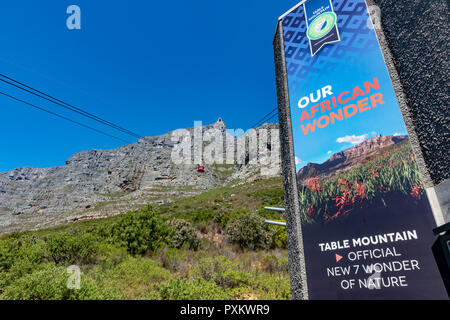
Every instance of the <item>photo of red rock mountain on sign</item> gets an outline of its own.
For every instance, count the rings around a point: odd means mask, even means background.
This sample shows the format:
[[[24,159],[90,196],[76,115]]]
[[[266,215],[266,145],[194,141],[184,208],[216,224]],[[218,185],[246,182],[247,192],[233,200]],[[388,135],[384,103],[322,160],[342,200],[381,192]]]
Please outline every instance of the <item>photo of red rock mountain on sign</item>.
[[[424,191],[415,159],[408,141],[408,136],[389,135],[391,136],[377,136],[348,149],[333,155],[325,162],[321,164],[309,164],[298,171],[300,209],[305,223],[328,222],[364,211],[371,210],[375,207],[388,208],[403,202],[408,202],[412,200],[416,202],[427,201],[422,198]]]

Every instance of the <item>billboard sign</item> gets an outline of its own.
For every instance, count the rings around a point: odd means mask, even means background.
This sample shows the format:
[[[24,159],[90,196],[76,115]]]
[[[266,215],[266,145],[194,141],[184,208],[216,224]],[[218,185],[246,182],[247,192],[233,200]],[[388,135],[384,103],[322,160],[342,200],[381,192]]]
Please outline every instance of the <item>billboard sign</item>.
[[[289,116],[295,161],[297,197],[303,241],[309,299],[444,299],[448,298],[431,251],[434,240],[432,230],[436,225],[409,141],[408,135],[376,34],[370,21],[367,5],[364,0],[307,0],[296,6],[280,18],[278,28],[282,28],[282,39],[277,39],[283,46],[288,93],[286,109]]]

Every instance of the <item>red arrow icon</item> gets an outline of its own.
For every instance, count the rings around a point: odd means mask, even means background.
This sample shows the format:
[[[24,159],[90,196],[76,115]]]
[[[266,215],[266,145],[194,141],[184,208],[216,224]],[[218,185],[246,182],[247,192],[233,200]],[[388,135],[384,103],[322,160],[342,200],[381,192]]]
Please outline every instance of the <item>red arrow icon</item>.
[[[336,260],[336,262],[339,262],[343,257],[341,255],[335,254]]]

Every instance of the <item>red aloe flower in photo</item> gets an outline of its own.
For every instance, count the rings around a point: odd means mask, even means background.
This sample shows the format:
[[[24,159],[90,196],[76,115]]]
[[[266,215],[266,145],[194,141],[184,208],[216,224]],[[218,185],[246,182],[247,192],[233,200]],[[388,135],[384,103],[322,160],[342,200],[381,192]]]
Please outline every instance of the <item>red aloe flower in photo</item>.
[[[389,167],[391,168],[395,167],[394,166],[393,162],[391,161],[390,160]]]
[[[338,178],[338,183],[340,186],[343,192],[347,191],[350,187],[350,182],[342,178],[340,178],[339,180]]]
[[[330,218],[334,218],[350,211],[352,209],[345,210],[346,208],[354,203],[354,197],[351,197],[351,193],[350,190],[345,190],[342,195],[339,195],[331,200],[335,201],[335,205],[338,209],[337,212]]]
[[[366,189],[365,188],[364,183],[360,182],[355,182],[354,185],[355,194],[354,199],[357,198],[359,198],[359,200],[364,200],[365,196]]]
[[[339,178],[337,183],[341,186],[342,194],[337,196],[331,199],[335,202],[335,207],[337,207],[337,211],[333,216],[329,217],[329,219],[333,219],[341,215],[348,213],[352,209],[347,209],[350,205],[354,204],[356,197],[356,196],[352,197],[352,189],[350,181],[347,180],[343,178]],[[360,192],[364,193],[365,190],[361,190],[362,186],[358,185],[359,189]]]
[[[420,183],[419,185],[413,186],[411,191],[410,194],[411,196],[417,200],[421,197],[420,196],[422,190],[422,186]]]
[[[415,161],[415,157],[414,154],[411,154],[410,156],[412,161]]]
[[[318,177],[313,177],[315,178],[311,178],[307,180],[306,181],[306,185],[310,191],[311,190],[313,192],[317,192],[323,189],[321,188],[320,183],[320,182]]]
[[[337,207],[339,207],[339,210],[345,205],[347,201],[346,200],[345,195],[339,195],[334,198],[331,199],[336,202],[335,205]]]
[[[372,169],[371,170],[371,176],[372,178],[376,178],[378,176],[378,172],[376,170]]]
[[[314,205],[311,205],[308,209],[306,213],[307,216],[311,218],[313,218],[314,217],[316,213],[315,210]]]

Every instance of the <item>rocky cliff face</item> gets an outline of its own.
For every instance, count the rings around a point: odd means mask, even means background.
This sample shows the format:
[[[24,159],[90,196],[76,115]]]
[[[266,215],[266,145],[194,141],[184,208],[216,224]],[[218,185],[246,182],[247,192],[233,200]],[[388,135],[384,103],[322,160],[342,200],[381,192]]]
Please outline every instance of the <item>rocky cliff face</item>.
[[[19,168],[0,174],[0,233],[14,230],[35,229],[66,221],[117,214],[132,209],[151,203],[163,203],[171,201],[177,197],[192,195],[234,180],[255,178],[259,173],[260,165],[251,163],[248,159],[243,165],[223,164],[205,165],[205,173],[196,172],[196,163],[178,165],[173,163],[171,156],[173,150],[179,142],[172,141],[172,132],[159,136],[142,138],[138,142],[110,150],[99,150],[83,151],[75,154],[67,160],[65,166],[49,168]],[[219,130],[225,139],[227,136],[225,123],[220,118],[216,123],[201,128],[203,132],[212,128]],[[236,139],[231,138],[236,145],[239,139],[248,139],[247,135]],[[193,136],[194,128],[185,129]],[[279,168],[272,172],[274,176],[280,173]],[[276,128],[276,125],[266,125],[265,127]],[[270,148],[270,141],[266,147]],[[248,158],[248,151],[244,154]],[[204,148],[209,144],[204,143]]]
[[[299,170],[297,174],[298,182],[301,183],[310,178],[318,176],[321,177],[327,177],[350,169],[372,157],[407,139],[407,136],[392,136],[394,135],[384,136],[378,135],[357,145],[340,152],[332,155],[328,160],[321,164],[309,163],[304,167]]]

